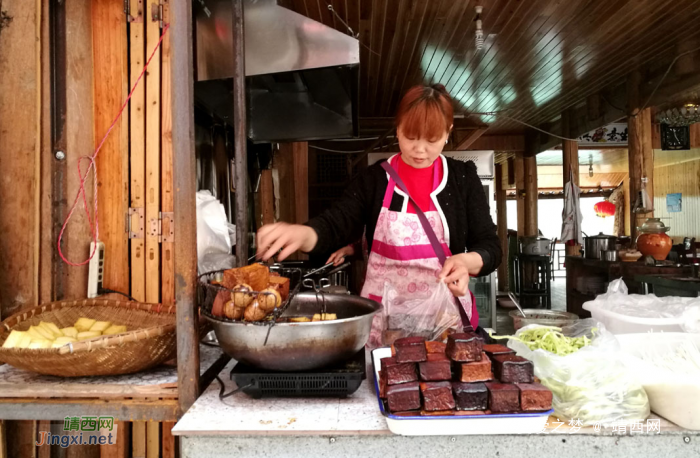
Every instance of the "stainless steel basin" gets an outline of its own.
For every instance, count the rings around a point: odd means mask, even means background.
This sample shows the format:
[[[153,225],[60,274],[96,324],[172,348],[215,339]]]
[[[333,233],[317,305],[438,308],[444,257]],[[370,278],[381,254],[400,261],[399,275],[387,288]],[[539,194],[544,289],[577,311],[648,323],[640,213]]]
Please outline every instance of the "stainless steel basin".
[[[226,322],[204,315],[210,321],[222,349],[230,356],[238,361],[257,367],[270,370],[283,371],[310,370],[350,358],[363,348],[369,338],[373,317],[382,307],[379,303],[362,297],[344,294],[318,294],[311,292],[297,294],[281,318],[293,316],[310,316],[321,311],[321,296],[325,301],[326,313],[337,313],[338,319],[333,321],[300,323],[277,323],[272,327],[242,322]],[[264,344],[269,331],[269,339]]]

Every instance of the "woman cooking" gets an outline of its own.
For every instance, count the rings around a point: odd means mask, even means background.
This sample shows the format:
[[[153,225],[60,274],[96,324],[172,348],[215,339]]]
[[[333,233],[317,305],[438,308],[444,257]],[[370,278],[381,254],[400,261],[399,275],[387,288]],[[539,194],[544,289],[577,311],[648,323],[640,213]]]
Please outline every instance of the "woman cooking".
[[[278,259],[284,259],[297,250],[314,253],[329,253],[360,239],[364,230],[370,253],[362,296],[381,302],[385,283],[389,283],[400,295],[428,298],[443,280],[462,306],[462,321],[468,320],[476,330],[478,323],[478,313],[468,291],[469,276],[489,275],[501,262],[501,247],[477,171],[474,163],[456,161],[441,154],[453,126],[453,101],[442,85],[412,87],[405,95],[399,105],[396,117],[397,134],[400,151],[385,162],[372,165],[350,185],[341,199],[319,216],[302,225],[276,223],[261,227],[257,235],[258,257],[266,260],[281,250]]]

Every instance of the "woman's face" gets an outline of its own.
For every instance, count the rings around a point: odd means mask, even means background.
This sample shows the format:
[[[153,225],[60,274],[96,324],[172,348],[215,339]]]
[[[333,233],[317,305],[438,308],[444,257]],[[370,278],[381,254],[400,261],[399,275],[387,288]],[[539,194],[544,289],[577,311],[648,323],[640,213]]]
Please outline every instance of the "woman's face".
[[[397,129],[397,136],[399,141],[399,145],[402,157],[405,163],[415,168],[425,168],[431,166],[441,153],[446,143],[449,132],[445,132],[440,138],[414,138],[405,136],[400,126]]]

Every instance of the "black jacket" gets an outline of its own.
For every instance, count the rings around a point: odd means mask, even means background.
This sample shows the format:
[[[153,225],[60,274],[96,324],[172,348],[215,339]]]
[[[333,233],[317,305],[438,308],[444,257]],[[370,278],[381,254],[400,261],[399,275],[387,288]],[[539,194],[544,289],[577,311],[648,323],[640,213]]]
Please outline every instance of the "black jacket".
[[[495,226],[490,215],[488,203],[473,162],[464,162],[446,158],[447,181],[444,188],[436,197],[449,229],[450,249],[453,254],[462,253],[466,251],[477,252],[481,255],[484,263],[480,275],[487,275],[494,271],[501,262],[502,252]],[[388,181],[386,172],[382,169],[379,162],[370,167],[351,183],[340,200],[320,215],[306,223],[318,233],[318,241],[312,253],[329,253],[358,240],[366,226],[366,238],[370,249]],[[390,211],[402,211],[404,197],[395,191],[391,202]]]

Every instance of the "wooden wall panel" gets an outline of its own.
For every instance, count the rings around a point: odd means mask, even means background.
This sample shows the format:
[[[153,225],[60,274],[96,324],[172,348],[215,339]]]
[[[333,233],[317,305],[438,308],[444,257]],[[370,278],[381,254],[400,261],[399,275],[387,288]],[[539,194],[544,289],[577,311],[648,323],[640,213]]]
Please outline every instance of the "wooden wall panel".
[[[103,281],[106,288],[129,293],[129,265],[128,240],[124,231],[124,220],[129,204],[129,173],[128,154],[129,116],[126,110],[113,129],[99,153],[97,164],[99,187],[98,201],[101,211],[99,215],[100,239],[105,245],[105,264]],[[127,28],[122,4],[109,0],[93,0],[92,5],[93,39],[95,106],[95,146],[100,142],[115,118],[128,94]]]
[[[3,13],[13,18],[0,33],[0,120],[0,167],[2,174],[0,181],[0,232],[4,235],[0,239],[0,268],[3,273],[0,279],[0,316],[5,317],[36,302],[38,293],[39,199],[39,163],[41,114],[40,110],[41,96],[41,41],[38,36],[41,10],[37,8],[35,2],[5,1],[2,6]]]
[[[146,86],[142,80],[134,92],[130,102],[130,207],[141,210],[145,212],[146,185],[145,172],[145,137],[146,133],[145,116]],[[130,45],[129,49],[130,73],[130,87],[134,84],[145,64],[145,20],[146,15],[143,2],[139,0],[130,0],[130,14],[139,20],[129,23]],[[131,238],[130,243],[131,273],[131,296],[138,301],[146,301],[146,286],[145,240],[141,238]],[[132,227],[138,227],[138,216],[134,216],[130,223]],[[143,222],[144,230],[147,231],[147,223],[144,216]]]
[[[166,33],[162,44],[161,63],[161,152],[162,156],[161,163],[161,207],[163,213],[174,212],[173,197],[173,156],[172,133],[171,102],[171,44],[170,33]],[[162,253],[161,258],[161,301],[165,304],[171,304],[175,302],[174,291],[174,241],[164,240],[161,246]],[[170,12],[170,0],[164,0],[163,6],[165,22],[169,24]],[[174,223],[171,218],[164,216],[163,221],[163,233],[167,234]]]
[[[669,233],[676,243],[686,237],[694,237],[700,242],[700,159],[654,168],[654,216],[662,218],[665,224],[671,226]],[[682,212],[668,213],[665,196],[670,193],[682,193]],[[694,152],[700,152],[697,148]]]
[[[160,248],[157,230],[160,210],[160,193],[161,181],[160,172],[161,152],[160,148],[161,138],[160,126],[161,122],[161,70],[160,65],[161,51],[159,47],[154,54],[145,77],[146,93],[146,107],[145,114],[146,118],[145,183],[145,218],[147,225],[145,233],[145,262],[146,270],[145,275],[146,301],[150,303],[160,303]],[[161,32],[159,22],[151,19],[152,9],[158,6],[148,1],[145,12],[146,34],[146,59],[148,59],[158,43]]]

